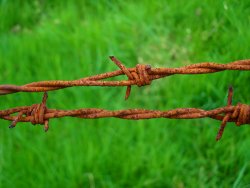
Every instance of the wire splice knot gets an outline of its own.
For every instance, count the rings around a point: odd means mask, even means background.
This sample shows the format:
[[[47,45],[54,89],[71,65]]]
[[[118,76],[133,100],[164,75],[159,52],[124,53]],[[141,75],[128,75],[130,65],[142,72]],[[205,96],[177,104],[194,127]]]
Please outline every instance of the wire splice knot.
[[[44,125],[44,129],[46,133],[47,132],[49,128],[49,120],[46,120],[44,116],[45,116],[47,110],[46,103],[48,96],[47,92],[45,92],[43,96],[42,102],[40,104],[36,104],[32,105],[27,109],[19,112],[19,113],[15,119],[11,124],[9,127],[10,128],[14,128],[21,118],[25,115],[25,117],[30,117],[30,122],[34,125],[39,124]]]
[[[220,140],[223,134],[223,133],[228,121],[236,122],[234,123],[238,126],[240,126],[244,124],[250,124],[250,105],[249,105],[238,103],[235,107],[233,112],[226,113],[223,119],[222,118],[222,122],[216,138],[216,141]],[[232,106],[233,90],[233,88],[231,87],[229,87],[228,96],[228,100],[227,105],[228,107]]]
[[[250,105],[249,105],[238,103],[232,115],[231,114],[231,118],[235,120],[235,124],[238,126],[240,126],[246,124],[250,124]]]
[[[131,71],[131,72],[116,58],[114,56],[110,56],[110,58],[122,71],[128,78],[128,80],[134,80],[136,85],[139,87],[152,84],[151,83],[151,81],[149,73],[151,71],[151,67],[150,65],[138,64],[136,66],[135,71]],[[131,92],[131,86],[130,84],[127,88],[125,98],[126,101],[129,97]]]

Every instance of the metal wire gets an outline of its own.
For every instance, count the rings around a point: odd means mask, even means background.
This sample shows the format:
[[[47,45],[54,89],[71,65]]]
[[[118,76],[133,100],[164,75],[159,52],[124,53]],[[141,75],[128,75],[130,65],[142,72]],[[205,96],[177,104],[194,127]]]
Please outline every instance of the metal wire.
[[[226,70],[241,70],[250,71],[250,60],[240,60],[236,61],[226,64],[222,64],[207,62],[185,66],[178,68],[153,68],[149,65],[145,65],[139,64],[134,68],[127,68],[117,59],[113,56],[110,56],[110,58],[121,70],[114,71],[83,78],[77,80],[69,81],[58,80],[56,81],[43,81],[30,83],[22,86],[10,85],[0,85],[0,95],[4,95],[19,92],[43,92],[61,89],[69,87],[78,86],[126,86],[127,88],[125,99],[129,97],[131,90],[131,85],[136,85],[140,87],[146,85],[150,85],[153,80],[177,74],[202,74],[213,73]],[[128,80],[114,81],[107,81],[102,79],[105,79],[115,77],[121,75],[126,75],[128,78]]]
[[[159,118],[182,119],[187,119],[204,118],[208,117],[213,119],[222,121],[221,126],[217,135],[216,140],[219,140],[222,136],[224,129],[226,126],[227,122],[234,122],[238,126],[245,124],[250,124],[250,105],[242,104],[237,104],[236,106],[232,106],[233,90],[231,86],[229,89],[227,106],[218,108],[211,110],[206,110],[195,108],[179,108],[171,110],[165,111],[154,110],[138,109],[132,109],[124,110],[112,111],[101,109],[94,108],[71,110],[63,110],[51,109],[47,108],[46,103],[48,96],[46,91],[44,94],[43,99],[40,104],[36,104],[29,106],[18,107],[6,110],[0,110],[0,118],[6,120],[13,121],[9,127],[10,128],[14,128],[18,122],[30,122],[35,125],[36,124],[40,124],[44,125],[44,130],[48,132],[49,126],[49,119],[67,117],[65,116],[80,118],[88,119],[105,118],[111,117],[124,119],[135,120],[144,119]]]

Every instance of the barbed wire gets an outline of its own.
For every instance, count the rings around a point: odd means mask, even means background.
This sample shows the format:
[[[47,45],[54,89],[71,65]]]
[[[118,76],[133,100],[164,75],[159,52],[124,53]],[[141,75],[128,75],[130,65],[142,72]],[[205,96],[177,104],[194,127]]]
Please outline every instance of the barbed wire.
[[[44,130],[48,132],[49,126],[49,119],[67,117],[67,116],[72,117],[87,119],[107,118],[110,117],[133,120],[159,118],[182,119],[189,119],[204,118],[208,117],[217,120],[222,121],[221,125],[216,138],[217,142],[221,138],[228,121],[229,122],[234,122],[238,126],[245,124],[250,124],[250,105],[242,104],[238,104],[235,106],[232,105],[233,89],[234,88],[230,87],[228,93],[228,99],[227,106],[218,108],[211,110],[206,110],[195,108],[179,108],[171,110],[165,111],[156,110],[136,109],[132,109],[112,111],[103,109],[93,108],[86,108],[74,110],[63,110],[51,109],[47,108],[46,103],[48,96],[47,92],[45,92],[41,103],[29,106],[25,106],[13,108],[6,110],[0,110],[0,118],[6,120],[13,121],[9,127],[10,128],[15,128],[18,122],[30,122],[35,125],[38,124],[44,125]]]
[[[200,74],[213,73],[226,70],[250,70],[250,59],[244,60],[240,60],[236,61],[226,64],[220,64],[211,62],[207,62],[189,65],[178,68],[153,68],[149,65],[138,64],[133,68],[126,68],[118,59],[111,55],[110,58],[120,69],[120,70],[105,73],[70,81],[57,80],[51,81],[45,81],[35,82],[20,86],[14,85],[0,85],[0,95],[4,95],[19,92],[43,92],[61,89],[69,87],[78,86],[126,86],[127,88],[125,98],[127,100],[131,92],[131,86],[136,85],[140,87],[146,85],[150,85],[153,80],[177,74]],[[103,80],[105,79],[115,77],[122,75],[126,75],[128,78],[128,80],[113,81],[111,80]]]

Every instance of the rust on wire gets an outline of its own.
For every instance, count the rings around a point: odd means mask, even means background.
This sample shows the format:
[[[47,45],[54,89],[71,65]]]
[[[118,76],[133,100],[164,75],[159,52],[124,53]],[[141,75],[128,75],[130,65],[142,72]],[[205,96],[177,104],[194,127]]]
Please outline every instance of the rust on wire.
[[[139,64],[134,68],[128,68],[123,65],[118,59],[113,56],[110,56],[110,59],[121,69],[116,71],[99,74],[94,76],[86,77],[81,79],[70,81],[64,81],[60,80],[54,81],[43,81],[30,83],[22,86],[12,85],[0,85],[0,95],[9,94],[19,92],[43,92],[61,89],[69,87],[78,86],[125,86],[127,87],[125,99],[129,97],[131,90],[132,85],[142,86],[146,85],[150,85],[153,80],[177,74],[198,74],[213,73],[226,70],[250,70],[250,59],[244,60],[240,60],[236,61],[226,64],[221,64],[209,62],[194,64],[177,68],[153,68],[149,65],[145,65]],[[114,81],[108,81],[103,79],[115,77],[120,75],[126,75],[128,78],[128,80]]]
[[[49,126],[49,119],[54,118],[59,118],[68,116],[73,117],[87,119],[106,118],[110,117],[133,120],[159,118],[182,119],[187,119],[204,118],[208,117],[217,120],[222,121],[221,126],[217,135],[216,140],[218,141],[222,136],[225,127],[228,122],[234,122],[238,126],[245,124],[250,124],[250,105],[242,104],[238,104],[235,106],[232,105],[233,90],[231,86],[229,89],[227,106],[218,108],[211,110],[206,110],[195,108],[179,108],[171,110],[165,111],[154,110],[138,109],[133,109],[113,111],[106,110],[102,109],[94,108],[71,110],[63,110],[51,109],[47,108],[46,103],[48,96],[46,91],[44,94],[43,99],[40,104],[36,104],[29,106],[18,107],[6,110],[0,110],[0,118],[7,120],[12,121],[10,128],[14,128],[18,122],[30,122],[35,125],[38,124],[44,125],[44,130],[48,132]]]

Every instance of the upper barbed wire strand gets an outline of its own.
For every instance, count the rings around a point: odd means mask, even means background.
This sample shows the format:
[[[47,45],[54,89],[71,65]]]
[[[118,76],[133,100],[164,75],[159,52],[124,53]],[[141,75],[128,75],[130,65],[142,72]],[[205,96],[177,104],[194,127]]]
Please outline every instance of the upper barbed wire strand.
[[[226,70],[241,70],[250,71],[250,59],[244,60],[240,60],[236,61],[226,64],[220,64],[211,62],[207,62],[189,65],[178,68],[153,68],[149,65],[145,65],[139,64],[133,68],[126,68],[118,59],[111,55],[110,58],[121,70],[114,71],[100,74],[83,78],[76,80],[68,81],[58,80],[46,81],[34,82],[24,85],[20,86],[14,85],[0,85],[0,95],[4,95],[19,92],[43,92],[61,89],[69,87],[78,86],[127,86],[127,89],[125,99],[129,97],[131,90],[132,85],[142,86],[151,84],[153,80],[169,76],[176,74],[202,74],[213,73]],[[105,79],[115,77],[122,75],[126,75],[128,78],[128,80],[114,81],[106,81],[102,79]]]

